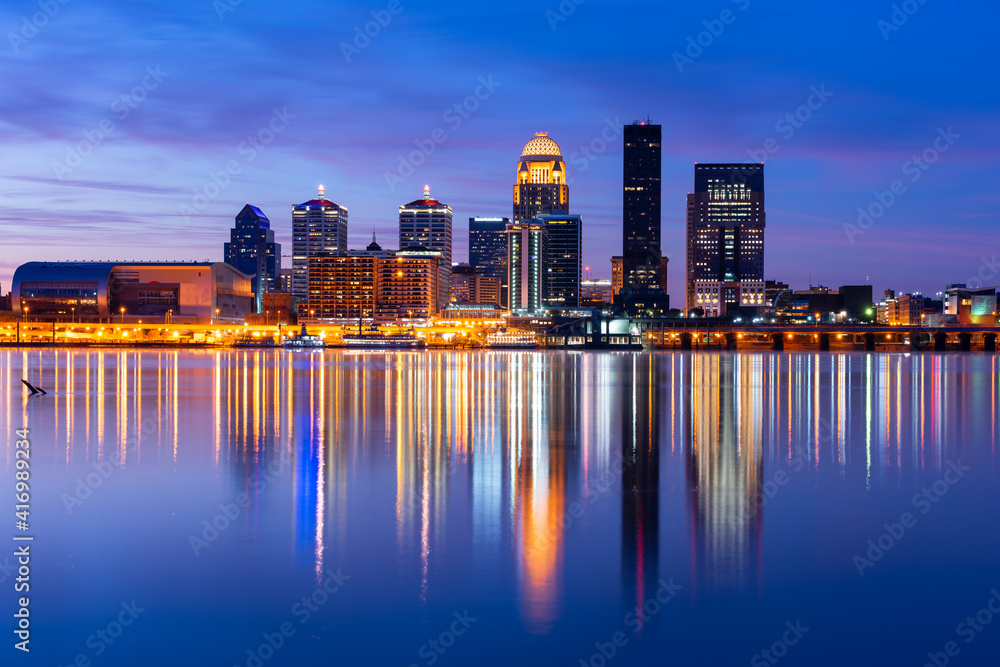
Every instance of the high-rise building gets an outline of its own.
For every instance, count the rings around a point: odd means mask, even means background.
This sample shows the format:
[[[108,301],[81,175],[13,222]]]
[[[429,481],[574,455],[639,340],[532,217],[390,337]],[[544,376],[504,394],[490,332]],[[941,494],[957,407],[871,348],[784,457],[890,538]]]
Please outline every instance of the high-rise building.
[[[545,260],[546,283],[544,301],[544,305],[549,308],[576,308],[580,306],[580,287],[582,268],[582,221],[579,215],[539,215],[536,220],[547,228],[547,254]]]
[[[235,225],[231,232],[231,241],[224,244],[224,262],[251,277],[251,288],[254,294],[254,304],[255,312],[261,312],[263,301],[263,294],[278,291],[278,278],[281,268],[281,253],[280,244],[275,243],[274,232],[266,215],[257,207],[247,203],[235,218]]]
[[[763,164],[695,164],[695,191],[687,195],[687,255],[686,306],[688,310],[701,306],[707,315],[725,316],[729,309],[744,307],[763,307],[765,290],[763,270],[765,217]]]
[[[303,302],[307,301],[309,286],[309,257],[320,254],[340,255],[347,251],[348,211],[346,207],[340,206],[326,198],[322,184],[319,189],[317,198],[293,207],[293,262],[292,295]]]
[[[429,185],[424,187],[424,197],[399,207],[399,247],[400,251],[413,246],[417,246],[440,253],[439,276],[436,285],[439,291],[436,298],[436,304],[443,309],[449,300],[451,270],[453,258],[453,213],[451,207],[431,197]]]
[[[535,137],[526,144],[518,164],[517,182],[514,187],[513,222],[517,223],[535,218],[539,215],[565,213],[569,213],[569,191],[566,182],[566,170],[559,145],[545,133],[536,133]]]
[[[500,282],[500,299],[497,303],[501,306],[507,306],[507,243],[509,239],[506,232],[510,227],[510,218],[478,218],[469,218],[469,264],[481,270],[486,277],[497,278]]]
[[[639,291],[660,289],[661,243],[661,126],[638,121],[624,127],[623,216],[623,287]]]
[[[474,267],[480,269],[484,275],[496,278],[502,278],[506,276],[508,236],[506,232],[510,225],[510,219],[498,217],[471,217],[469,221],[469,264]]]
[[[546,261],[548,253],[548,227],[537,219],[514,223],[508,233],[510,237],[509,248],[509,273],[510,307],[511,311],[534,312],[544,309],[547,282]]]
[[[501,285],[498,305],[506,306],[508,301],[506,297],[507,287],[508,236],[506,232],[510,225],[510,219],[497,217],[474,217],[469,219],[469,264],[482,271],[485,276],[498,279]]]

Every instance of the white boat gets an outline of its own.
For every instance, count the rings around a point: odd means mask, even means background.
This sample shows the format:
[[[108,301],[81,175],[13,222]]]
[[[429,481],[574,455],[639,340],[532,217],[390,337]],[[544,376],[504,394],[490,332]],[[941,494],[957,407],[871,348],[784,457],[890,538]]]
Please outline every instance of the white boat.
[[[503,348],[523,349],[538,348],[538,340],[535,333],[524,331],[516,331],[501,330],[488,334],[485,347],[494,349]]]
[[[410,334],[389,335],[371,334],[362,334],[360,335],[346,335],[342,337],[343,346],[351,348],[415,348],[426,347],[426,342]]]
[[[282,347],[295,349],[308,348],[326,348],[326,343],[323,337],[307,334],[305,325],[303,325],[299,336],[292,338],[286,338],[282,344]]]

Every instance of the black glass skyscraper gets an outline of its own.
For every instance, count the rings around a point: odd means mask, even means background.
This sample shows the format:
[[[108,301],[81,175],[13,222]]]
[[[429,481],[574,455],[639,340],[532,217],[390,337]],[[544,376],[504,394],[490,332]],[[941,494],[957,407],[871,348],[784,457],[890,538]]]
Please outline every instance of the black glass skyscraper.
[[[546,273],[545,306],[549,308],[577,308],[580,304],[580,286],[582,270],[582,220],[580,215],[539,215],[537,221],[544,223],[548,234],[548,250],[545,261],[544,269]]]
[[[281,270],[281,253],[280,244],[275,243],[274,231],[270,229],[269,219],[259,208],[248,203],[235,218],[235,226],[231,231],[231,241],[224,244],[224,262],[252,277],[252,290],[255,296],[255,312],[260,312],[263,301],[263,294],[278,291],[277,280]]]
[[[661,230],[661,126],[642,122],[635,122],[624,127],[623,218],[623,287],[635,290],[660,290]]]

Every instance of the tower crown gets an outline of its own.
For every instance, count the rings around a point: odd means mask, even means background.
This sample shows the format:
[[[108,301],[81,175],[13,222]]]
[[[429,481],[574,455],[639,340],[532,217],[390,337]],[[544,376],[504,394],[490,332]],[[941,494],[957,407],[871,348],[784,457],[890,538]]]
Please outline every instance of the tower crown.
[[[542,132],[534,134],[536,136],[526,144],[522,153],[522,157],[537,156],[551,156],[561,158],[561,150],[558,144],[549,137],[548,133]]]

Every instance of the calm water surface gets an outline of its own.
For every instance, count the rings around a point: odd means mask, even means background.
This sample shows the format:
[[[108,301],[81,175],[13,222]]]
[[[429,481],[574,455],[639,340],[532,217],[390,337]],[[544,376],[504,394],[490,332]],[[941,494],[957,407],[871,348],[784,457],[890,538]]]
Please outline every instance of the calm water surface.
[[[959,648],[950,665],[997,665],[1000,617],[973,630],[959,623],[981,611],[1000,586],[1000,491],[997,468],[998,357],[978,355],[457,352],[392,353],[259,351],[7,350],[0,353],[3,480],[8,540],[13,533],[14,429],[29,426],[32,445],[32,654],[3,649],[18,664],[70,665],[82,655],[94,665],[722,665],[769,664],[761,650],[789,665],[922,665],[953,640]],[[4,609],[14,609],[13,575],[6,546],[0,554]],[[24,398],[22,376],[50,391],[46,397]]]

